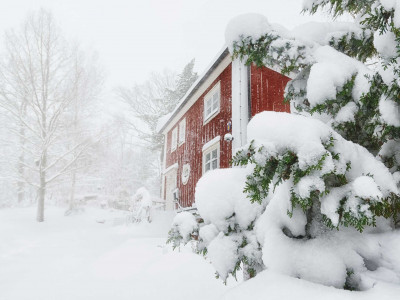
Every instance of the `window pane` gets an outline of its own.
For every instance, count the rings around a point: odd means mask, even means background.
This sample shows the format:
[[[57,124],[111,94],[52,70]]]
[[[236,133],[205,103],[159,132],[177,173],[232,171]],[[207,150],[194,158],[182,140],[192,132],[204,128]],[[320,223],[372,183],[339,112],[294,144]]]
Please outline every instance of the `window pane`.
[[[219,105],[219,93],[215,93],[213,97],[213,110],[217,110]]]
[[[177,144],[177,128],[176,128],[172,131],[171,144],[171,149],[175,149]]]
[[[214,111],[216,111],[218,108],[218,103],[214,103],[212,109]]]
[[[206,104],[205,105],[207,111],[210,107],[211,108],[212,103],[212,99],[210,98],[206,100]]]
[[[207,163],[205,166],[205,172],[209,171],[210,169],[210,163]]]
[[[217,169],[217,160],[213,160],[212,163],[212,169]]]
[[[219,92],[216,92],[213,96],[213,101],[216,102],[218,101],[219,97]]]
[[[216,149],[212,151],[212,157],[213,159],[217,158],[217,149]]]
[[[206,154],[206,162],[209,162],[210,160],[210,153]]]
[[[179,142],[184,142],[185,140],[185,134],[186,120],[183,120],[179,125]]]

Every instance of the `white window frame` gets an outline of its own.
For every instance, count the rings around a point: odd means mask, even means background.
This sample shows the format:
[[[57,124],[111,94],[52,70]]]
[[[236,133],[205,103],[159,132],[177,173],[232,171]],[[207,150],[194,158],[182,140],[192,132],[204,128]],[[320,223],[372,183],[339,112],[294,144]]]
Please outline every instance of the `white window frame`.
[[[221,93],[220,82],[216,83],[214,87],[205,95],[203,105],[203,125],[207,123],[220,112],[221,98]],[[214,94],[215,95],[218,94],[218,99],[217,106],[213,104],[217,102],[213,102],[214,98]],[[206,105],[208,105],[209,102],[211,106],[211,107]],[[210,108],[209,112],[207,112],[209,107]]]
[[[171,137],[171,152],[175,151],[177,148],[178,132],[178,127],[176,127],[172,130]]]
[[[204,174],[209,171],[217,169],[221,168],[220,167],[220,141],[218,140],[217,142],[211,145],[205,149],[204,148],[202,158],[203,170],[203,174]],[[209,163],[210,161],[210,166],[209,170],[206,171],[206,166],[208,162],[206,159],[208,154],[210,155],[209,158],[210,156]],[[212,167],[212,163],[215,159],[217,162],[216,167],[214,168]],[[213,159],[212,155],[215,150],[217,151],[216,157],[217,158]]]
[[[179,124],[179,129],[178,140],[178,144],[179,146],[185,143],[186,126],[186,118],[184,118]]]

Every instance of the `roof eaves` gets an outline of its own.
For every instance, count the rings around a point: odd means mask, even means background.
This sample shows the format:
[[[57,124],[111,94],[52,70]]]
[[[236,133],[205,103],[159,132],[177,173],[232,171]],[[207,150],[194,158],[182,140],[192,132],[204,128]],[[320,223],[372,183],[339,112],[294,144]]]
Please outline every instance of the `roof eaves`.
[[[207,79],[216,68],[229,53],[228,47],[225,47],[221,52],[214,60],[199,79],[195,82],[180,101],[176,108],[174,110],[171,115],[158,131],[160,133],[164,131],[164,130],[168,125],[175,117],[178,113],[186,104],[190,99]]]

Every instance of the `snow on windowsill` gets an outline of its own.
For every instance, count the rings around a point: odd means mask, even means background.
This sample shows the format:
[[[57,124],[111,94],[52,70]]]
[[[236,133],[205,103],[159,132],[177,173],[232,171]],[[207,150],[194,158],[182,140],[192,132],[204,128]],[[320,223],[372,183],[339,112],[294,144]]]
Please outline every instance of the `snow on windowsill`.
[[[203,151],[204,151],[209,148],[213,145],[220,141],[221,137],[222,136],[216,136],[216,137],[209,141],[205,144],[203,145],[202,150]]]

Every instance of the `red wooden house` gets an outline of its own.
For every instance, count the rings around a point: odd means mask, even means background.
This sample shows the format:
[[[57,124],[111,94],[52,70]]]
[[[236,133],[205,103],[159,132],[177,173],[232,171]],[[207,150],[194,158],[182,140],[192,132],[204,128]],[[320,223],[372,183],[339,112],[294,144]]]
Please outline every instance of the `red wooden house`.
[[[290,79],[277,71],[264,67],[246,66],[238,60],[232,61],[228,49],[224,49],[214,60],[211,65],[206,71],[194,84],[183,98],[178,106],[160,130],[165,136],[163,164],[162,196],[166,201],[166,209],[174,209],[177,200],[181,207],[188,207],[193,204],[196,183],[204,173],[217,168],[230,168],[230,161],[236,149],[246,144],[246,129],[249,119],[259,112],[266,110],[285,112],[291,111],[289,105],[283,103],[284,88]]]

